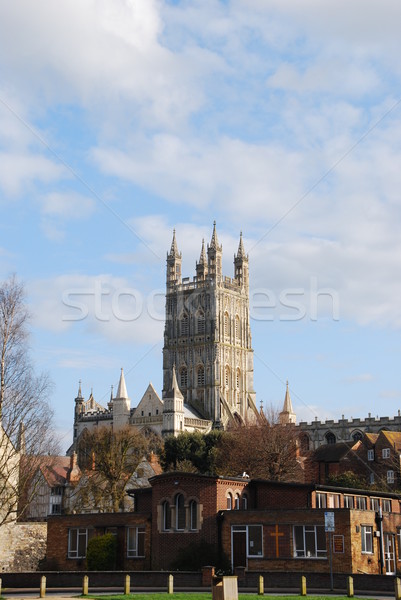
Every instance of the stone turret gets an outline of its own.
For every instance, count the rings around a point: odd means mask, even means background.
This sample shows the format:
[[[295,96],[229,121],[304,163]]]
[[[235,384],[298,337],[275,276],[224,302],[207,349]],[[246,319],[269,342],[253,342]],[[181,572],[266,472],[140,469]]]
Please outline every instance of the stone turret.
[[[170,389],[164,399],[163,418],[163,429],[162,434],[163,436],[172,435],[176,436],[184,431],[184,397],[180,390],[177,380],[176,375],[175,365],[173,365],[172,376],[172,384]]]
[[[130,402],[127,391],[123,369],[121,367],[121,373],[117,393],[115,398],[113,398],[113,424],[114,430],[125,426],[129,424],[130,410]]]
[[[289,390],[289,385],[287,380],[286,385],[286,391],[283,408],[279,415],[279,419],[281,424],[290,424],[288,423],[296,424],[296,416],[293,410],[292,403]]]
[[[173,237],[170,251],[167,255],[167,288],[175,285],[181,283],[181,273],[182,257],[182,253],[178,251],[178,248],[175,234],[175,230],[173,230]]]

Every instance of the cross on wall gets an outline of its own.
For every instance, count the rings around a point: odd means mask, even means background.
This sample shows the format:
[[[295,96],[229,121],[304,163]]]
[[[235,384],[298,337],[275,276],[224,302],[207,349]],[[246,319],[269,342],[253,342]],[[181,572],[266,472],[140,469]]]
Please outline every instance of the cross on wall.
[[[276,523],[275,527],[275,531],[271,533],[270,534],[271,537],[275,537],[276,557],[277,559],[279,556],[279,537],[283,537],[284,535],[284,533],[283,532],[279,532],[279,527]]]

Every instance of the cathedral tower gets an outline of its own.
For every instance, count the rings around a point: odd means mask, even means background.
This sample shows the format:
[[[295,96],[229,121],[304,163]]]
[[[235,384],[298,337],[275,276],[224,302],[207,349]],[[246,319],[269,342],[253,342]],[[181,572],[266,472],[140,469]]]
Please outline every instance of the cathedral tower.
[[[256,418],[255,393],[253,387],[253,358],[249,314],[249,278],[248,257],[245,253],[241,234],[237,253],[234,257],[234,278],[222,275],[222,247],[219,243],[215,222],[212,237],[206,253],[203,241],[199,260],[196,264],[196,275],[192,280],[181,277],[181,263],[182,255],[179,251],[174,231],[171,249],[167,256],[166,301],[166,316],[163,355],[163,399],[168,398],[173,385],[173,373],[175,364],[178,385],[184,397],[184,402],[198,411],[203,418],[212,420],[215,427],[225,427],[231,422],[245,422]]]

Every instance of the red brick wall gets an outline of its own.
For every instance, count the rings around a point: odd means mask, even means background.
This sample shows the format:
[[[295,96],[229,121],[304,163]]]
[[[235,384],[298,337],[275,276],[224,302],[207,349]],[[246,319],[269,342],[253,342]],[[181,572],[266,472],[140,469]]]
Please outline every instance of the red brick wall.
[[[104,534],[108,527],[117,528],[118,550],[118,569],[145,570],[150,568],[151,540],[151,524],[148,516],[140,515],[133,513],[103,513],[101,514],[85,514],[49,517],[48,524],[46,562],[49,569],[54,570],[62,570],[77,571],[86,569],[86,559],[68,559],[68,529],[77,527],[88,528],[90,537]],[[127,558],[126,553],[126,538],[127,526],[145,526],[145,558]]]

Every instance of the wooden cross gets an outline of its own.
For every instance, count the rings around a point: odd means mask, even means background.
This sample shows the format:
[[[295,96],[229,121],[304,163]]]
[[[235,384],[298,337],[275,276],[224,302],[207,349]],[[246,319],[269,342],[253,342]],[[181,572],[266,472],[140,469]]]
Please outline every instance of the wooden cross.
[[[279,533],[278,525],[276,523],[275,527],[275,531],[271,533],[270,534],[271,537],[275,537],[276,539],[276,558],[280,557],[279,556],[279,537],[285,536],[284,535],[284,533]]]

